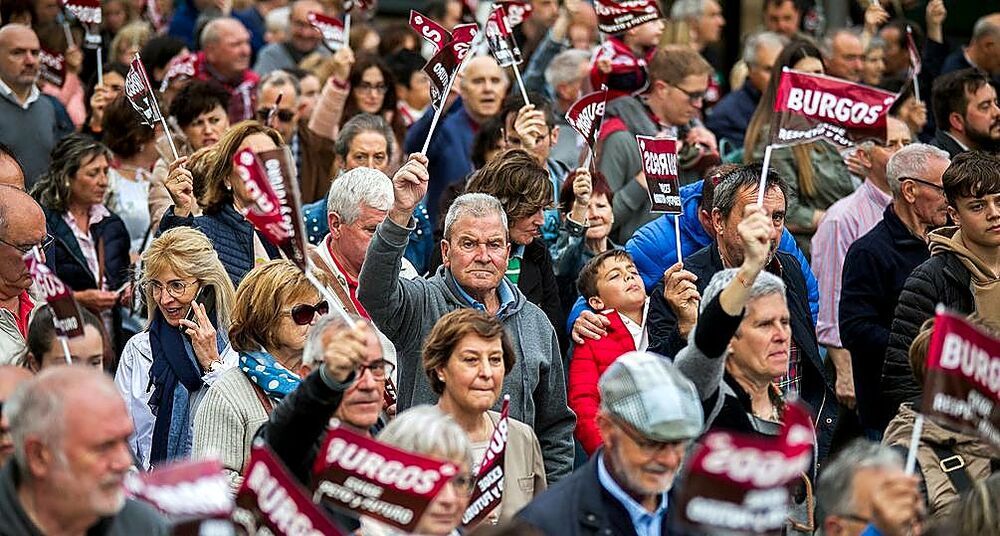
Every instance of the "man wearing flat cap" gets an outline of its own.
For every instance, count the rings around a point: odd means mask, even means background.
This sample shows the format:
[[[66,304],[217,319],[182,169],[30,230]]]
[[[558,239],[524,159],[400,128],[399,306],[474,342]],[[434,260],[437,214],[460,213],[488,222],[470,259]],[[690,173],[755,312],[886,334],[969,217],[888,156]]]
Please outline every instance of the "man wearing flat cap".
[[[515,516],[548,535],[607,534],[667,534],[667,494],[682,463],[689,443],[701,434],[704,422],[702,407],[694,385],[665,358],[649,352],[631,352],[623,355],[604,372],[599,381],[601,404],[596,419],[605,444],[587,464],[539,496]]]

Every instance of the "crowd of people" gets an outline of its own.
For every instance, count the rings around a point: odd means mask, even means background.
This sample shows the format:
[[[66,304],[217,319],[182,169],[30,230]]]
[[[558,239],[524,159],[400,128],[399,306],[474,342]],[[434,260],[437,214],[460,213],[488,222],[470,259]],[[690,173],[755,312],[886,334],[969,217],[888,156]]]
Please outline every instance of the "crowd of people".
[[[436,113],[424,65],[436,50],[404,21],[371,2],[323,0],[112,0],[100,2],[104,20],[96,30],[70,18],[56,0],[3,0],[0,14],[0,534],[167,534],[169,520],[123,490],[125,476],[185,460],[220,459],[232,495],[241,487],[254,443],[262,441],[306,487],[331,419],[368,438],[454,463],[459,472],[433,500],[414,531],[430,535],[460,534],[478,468],[509,400],[503,498],[474,534],[692,534],[676,508],[686,458],[708,432],[729,431],[766,439],[779,437],[790,402],[806,406],[816,432],[809,467],[793,483],[785,534],[892,536],[923,534],[1000,535],[1000,453],[984,439],[921,420],[914,473],[903,470],[918,415],[935,309],[940,304],[996,335],[1000,330],[1000,10],[989,2],[930,0],[835,2],[828,0],[524,0],[532,12],[513,32],[524,58],[517,73],[499,65],[486,46],[474,47]],[[791,68],[895,92],[883,138],[847,149],[824,140],[771,149],[767,181],[760,182],[782,73]],[[256,200],[233,163],[238,152],[288,148],[298,185],[309,275],[245,215]],[[660,215],[653,208],[636,135],[676,138],[681,214]],[[72,293],[83,321],[80,337],[60,338],[54,312],[23,261],[36,252]],[[130,64],[138,52],[166,121],[150,128],[125,96]],[[604,86],[609,92],[595,148],[564,117],[575,100]],[[445,28],[486,19],[490,2],[431,0],[415,7]],[[354,512],[326,509],[343,531],[365,535],[396,534],[398,529]],[[311,12],[352,19],[345,44],[331,48],[310,21]],[[649,18],[605,34],[608,11],[638,5]],[[61,86],[43,74],[42,54],[62,58]]]

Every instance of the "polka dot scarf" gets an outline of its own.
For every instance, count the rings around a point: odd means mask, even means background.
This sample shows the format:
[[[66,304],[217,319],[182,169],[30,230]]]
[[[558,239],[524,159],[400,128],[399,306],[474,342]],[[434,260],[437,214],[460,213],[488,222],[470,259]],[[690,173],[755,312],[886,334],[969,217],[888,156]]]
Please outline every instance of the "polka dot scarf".
[[[271,355],[262,351],[240,353],[240,368],[254,384],[258,385],[271,398],[280,400],[297,388],[301,381],[299,377],[284,367]]]

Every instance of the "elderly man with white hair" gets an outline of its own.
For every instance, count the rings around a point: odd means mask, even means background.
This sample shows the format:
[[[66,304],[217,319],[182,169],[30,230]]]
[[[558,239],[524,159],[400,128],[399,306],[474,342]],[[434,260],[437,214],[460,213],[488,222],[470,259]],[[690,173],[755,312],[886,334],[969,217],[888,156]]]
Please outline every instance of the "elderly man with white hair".
[[[4,414],[8,418],[14,445],[14,457],[0,471],[0,531],[4,534],[42,534],[167,535],[168,529],[165,520],[150,507],[126,498],[123,482],[132,462],[127,440],[134,429],[125,404],[110,378],[102,372],[88,367],[68,366],[49,369],[20,387],[4,405]]]
[[[948,222],[947,203],[942,184],[942,175],[950,163],[948,153],[933,146],[917,143],[900,149],[887,161],[886,176],[893,200],[883,213],[882,221],[850,246],[844,259],[839,305],[839,335],[851,357],[859,420],[868,438],[877,439],[891,415],[878,416],[880,395],[879,384],[896,305],[905,282],[913,270],[930,257],[927,242],[927,232]]]
[[[227,17],[221,17],[212,20],[205,25],[200,37],[201,50],[198,54],[199,69],[195,77],[201,80],[213,80],[222,85],[231,95],[228,111],[231,124],[251,118],[255,110],[256,88],[260,77],[250,69],[251,52],[250,33],[238,19]]]

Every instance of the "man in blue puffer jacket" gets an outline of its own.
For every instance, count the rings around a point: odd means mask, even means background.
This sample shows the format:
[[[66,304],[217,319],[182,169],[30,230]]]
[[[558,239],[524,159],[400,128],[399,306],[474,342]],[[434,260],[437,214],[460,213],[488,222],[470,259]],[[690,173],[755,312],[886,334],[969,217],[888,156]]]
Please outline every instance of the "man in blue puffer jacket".
[[[677,262],[674,215],[664,215],[638,229],[626,243],[625,249],[633,258],[642,278],[647,291],[651,291],[663,276],[665,270]],[[682,255],[686,257],[709,245],[713,239],[709,222],[715,182],[710,180],[707,188],[703,179],[680,188],[683,212],[679,220]],[[807,260],[797,246],[791,234],[785,228],[777,250],[794,255],[799,262],[806,282],[810,310],[814,324],[818,313],[818,285]],[[583,299],[578,299],[570,313],[565,327],[572,334],[574,322],[587,307]],[[709,178],[718,181],[725,169],[721,172],[717,172]],[[583,342],[578,335],[574,334],[575,343]]]

